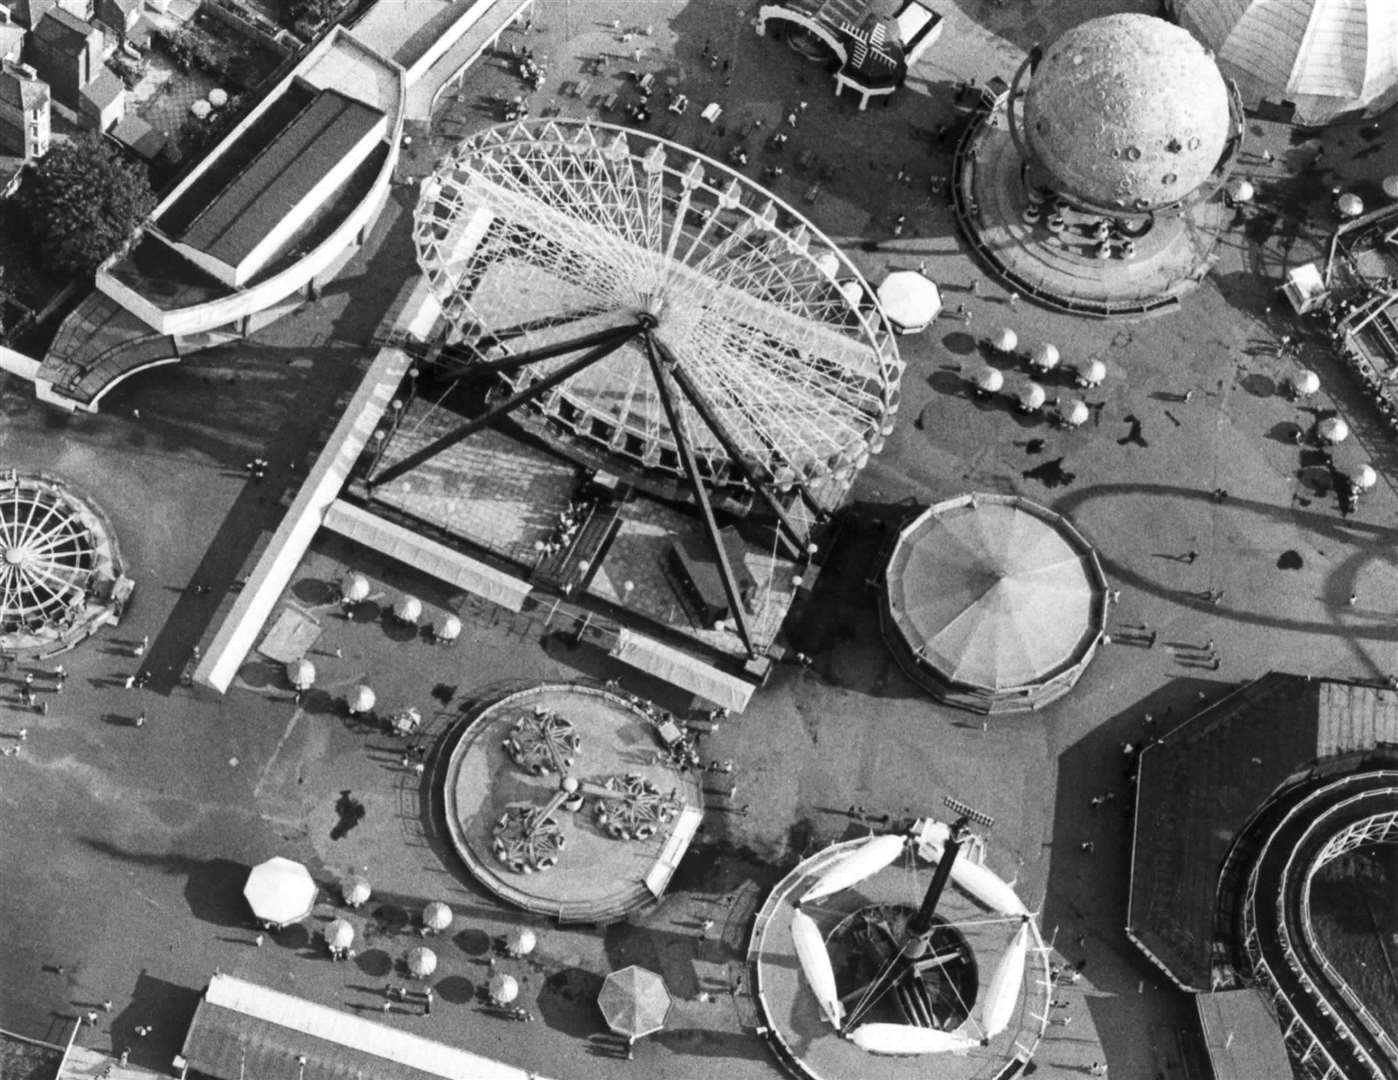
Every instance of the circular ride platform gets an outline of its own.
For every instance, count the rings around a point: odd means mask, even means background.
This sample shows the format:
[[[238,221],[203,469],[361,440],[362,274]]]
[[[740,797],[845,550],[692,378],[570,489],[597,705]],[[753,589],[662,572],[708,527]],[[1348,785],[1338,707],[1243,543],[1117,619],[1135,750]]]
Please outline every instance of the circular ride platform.
[[[61,652],[117,620],[130,589],[112,526],[100,508],[55,477],[9,471],[0,476],[0,651],[7,655]]]
[[[444,807],[452,843],[474,877],[497,897],[520,908],[564,921],[612,922],[657,899],[692,838],[703,813],[702,785],[698,773],[677,768],[659,734],[667,716],[638,698],[580,684],[542,684],[501,697],[467,718],[457,731],[445,778]],[[536,813],[542,816],[532,829],[522,828]],[[554,765],[561,766],[569,778],[566,782]]]
[[[992,911],[949,882],[938,906],[939,931],[956,938],[975,960],[969,970],[979,984],[976,999],[962,1002],[961,1013],[976,1045],[956,1052],[890,1056],[868,1052],[830,1026],[805,976],[791,929],[798,902],[829,869],[868,842],[863,838],[834,844],[801,863],[774,887],[756,917],[747,957],[759,1020],[778,1060],[790,1075],[821,1080],[920,1080],[931,1075],[944,1080],[1017,1074],[1001,1072],[1012,1062],[1028,1063],[1042,1038],[1052,990],[1047,952],[1034,918],[1028,919],[1029,946],[1020,994],[1007,1028],[987,1041],[981,1038],[979,1025],[988,985],[1022,920]],[[836,894],[798,906],[813,918],[833,957],[838,992],[848,995],[848,964],[834,940],[853,921],[870,913],[918,906],[935,865],[909,855]]]

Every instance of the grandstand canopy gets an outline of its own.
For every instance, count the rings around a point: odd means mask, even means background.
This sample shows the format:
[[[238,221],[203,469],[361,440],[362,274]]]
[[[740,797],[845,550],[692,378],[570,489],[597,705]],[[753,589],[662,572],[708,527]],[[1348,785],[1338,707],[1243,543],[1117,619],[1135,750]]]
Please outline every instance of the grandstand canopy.
[[[1176,0],[1174,7],[1180,24],[1214,52],[1223,74],[1235,80],[1246,105],[1255,106],[1263,101],[1294,103],[1298,123],[1322,124],[1358,110],[1375,113],[1398,100],[1398,5],[1389,0],[1221,0]]]
[[[1094,652],[1105,623],[1106,583],[1093,549],[1063,518],[1018,496],[971,494],[933,505],[901,533],[888,563],[884,601],[886,636],[908,673],[942,699],[984,713],[1034,708],[1057,698],[1072,686]]]

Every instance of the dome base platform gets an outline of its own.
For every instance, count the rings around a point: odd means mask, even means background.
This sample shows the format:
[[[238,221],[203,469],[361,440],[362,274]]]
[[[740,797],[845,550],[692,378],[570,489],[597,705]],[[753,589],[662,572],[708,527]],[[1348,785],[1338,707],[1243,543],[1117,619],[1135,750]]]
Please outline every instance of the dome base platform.
[[[1042,222],[1028,224],[1024,217],[1029,201],[1023,180],[1024,164],[1000,111],[980,116],[967,131],[956,151],[953,168],[952,203],[959,230],[978,258],[1020,295],[1050,309],[1107,319],[1134,319],[1174,310],[1196,288],[1216,261],[1215,247],[1227,212],[1218,200],[1205,201],[1158,214],[1150,230],[1134,241],[1134,252],[1123,257],[1120,247],[1109,257],[1097,258],[1091,227],[1096,219],[1071,209],[1064,214],[1066,228],[1054,234]]]

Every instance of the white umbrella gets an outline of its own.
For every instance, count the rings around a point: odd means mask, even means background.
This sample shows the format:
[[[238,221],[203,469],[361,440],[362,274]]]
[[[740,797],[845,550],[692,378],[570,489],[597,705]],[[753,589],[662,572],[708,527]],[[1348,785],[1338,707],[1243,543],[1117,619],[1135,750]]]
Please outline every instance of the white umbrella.
[[[1001,371],[993,367],[986,365],[979,370],[975,376],[974,381],[977,389],[984,393],[991,394],[998,392],[1004,385],[1004,377]]]
[[[456,615],[447,613],[438,616],[433,625],[434,636],[441,642],[451,642],[457,640],[462,630],[462,622]]]
[[[858,306],[864,298],[864,288],[858,280],[848,279],[839,283],[839,288],[842,294],[851,305]]]
[[[422,604],[420,600],[413,596],[406,594],[398,599],[394,606],[393,612],[396,618],[403,622],[414,623],[422,616]]]
[[[839,259],[833,252],[826,250],[815,257],[815,266],[828,277],[834,277],[840,267]]]
[[[344,902],[351,907],[358,907],[369,900],[372,894],[370,883],[364,878],[353,874],[342,882],[341,892]]]
[[[212,107],[208,101],[203,99],[196,99],[190,106],[190,111],[195,118],[201,120],[206,119],[212,111]]]
[[[424,926],[433,931],[442,932],[451,926],[454,916],[453,912],[447,904],[439,901],[435,901],[428,904],[424,909],[422,918]]]
[[[1093,360],[1078,368],[1078,382],[1085,387],[1096,387],[1106,379],[1107,371],[1105,363],[1099,360]]]
[[[868,839],[855,850],[839,858],[820,874],[816,882],[802,897],[802,903],[828,896],[859,883],[888,866],[902,854],[906,846],[906,839],[903,835],[885,834]]]
[[[1087,422],[1090,416],[1090,410],[1086,403],[1079,399],[1075,399],[1068,402],[1062,409],[1062,421],[1070,427],[1077,427]]]
[[[317,674],[314,665],[304,657],[288,663],[286,670],[288,680],[293,688],[297,690],[306,690],[313,686]]]
[[[507,935],[506,942],[506,950],[511,956],[521,957],[531,954],[537,944],[537,938],[535,932],[528,928],[516,928]]]
[[[1322,420],[1318,426],[1318,433],[1323,440],[1330,443],[1337,444],[1344,441],[1349,436],[1349,429],[1347,423],[1337,415]]]
[[[1382,185],[1383,192],[1388,198],[1398,200],[1398,174],[1388,176],[1383,180]]]
[[[1344,217],[1351,218],[1360,216],[1364,211],[1364,205],[1362,199],[1354,193],[1345,193],[1340,196],[1336,204],[1339,214]]]
[[[260,864],[252,869],[245,885],[244,895],[256,919],[275,927],[282,927],[301,920],[310,914],[315,902],[317,888],[306,867],[298,862],[278,856]]]
[[[341,595],[344,602],[349,603],[360,603],[370,595],[370,584],[368,580],[362,573],[352,572],[345,575],[341,583]]]
[[[1350,475],[1350,480],[1353,487],[1360,491],[1366,491],[1374,487],[1377,482],[1377,474],[1373,467],[1367,463],[1359,465]]]
[[[1028,947],[1029,925],[1027,919],[1021,925],[1010,945],[1000,959],[989,984],[983,1004],[982,1023],[985,1037],[993,1038],[1007,1028],[1019,1001]]]
[[[902,334],[917,333],[927,328],[940,312],[942,303],[938,286],[918,271],[901,270],[889,274],[878,288],[878,300],[895,331]]]
[[[1028,382],[1022,386],[1018,392],[1017,398],[1019,407],[1027,412],[1034,412],[1041,408],[1046,400],[1046,393],[1043,387],[1033,382]]]
[[[1006,353],[1012,352],[1018,344],[1018,338],[1015,331],[1007,327],[1001,329],[990,341],[991,346],[998,351]]]
[[[207,98],[211,106],[218,108],[223,107],[228,102],[228,95],[226,91],[221,88],[215,87],[208,92]]]
[[[432,950],[422,946],[418,946],[409,951],[407,958],[407,965],[410,972],[415,978],[424,978],[431,975],[437,968],[437,956]]]
[[[519,996],[519,984],[513,976],[502,973],[496,973],[491,977],[488,990],[490,999],[495,1005],[503,1005],[511,1003]]]
[[[373,709],[376,702],[376,696],[374,692],[369,686],[361,684],[353,688],[347,700],[349,712],[353,715],[368,712]]]
[[[1294,387],[1298,395],[1306,396],[1316,393],[1320,388],[1320,379],[1314,371],[1304,370],[1297,374],[1294,380]]]
[[[326,926],[324,933],[327,947],[333,950],[344,950],[350,948],[353,944],[355,935],[354,926],[344,919],[336,919]]]
[[[1033,367],[1046,371],[1053,370],[1060,362],[1060,353],[1056,346],[1050,343],[1044,342],[1036,345],[1031,352],[1029,362]]]
[[[1229,194],[1233,201],[1239,203],[1250,203],[1255,196],[1255,189],[1251,182],[1244,178],[1238,178],[1229,183],[1228,190]]]

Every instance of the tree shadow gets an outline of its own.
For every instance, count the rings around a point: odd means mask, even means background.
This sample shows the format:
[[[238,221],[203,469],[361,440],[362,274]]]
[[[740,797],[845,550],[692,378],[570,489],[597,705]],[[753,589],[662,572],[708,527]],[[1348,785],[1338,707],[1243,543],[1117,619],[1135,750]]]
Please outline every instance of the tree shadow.
[[[544,981],[537,994],[537,1004],[541,1018],[549,1027],[568,1035],[581,1038],[595,1032],[603,1023],[597,1004],[597,997],[604,981],[602,975],[577,967],[568,967],[550,974]]]

